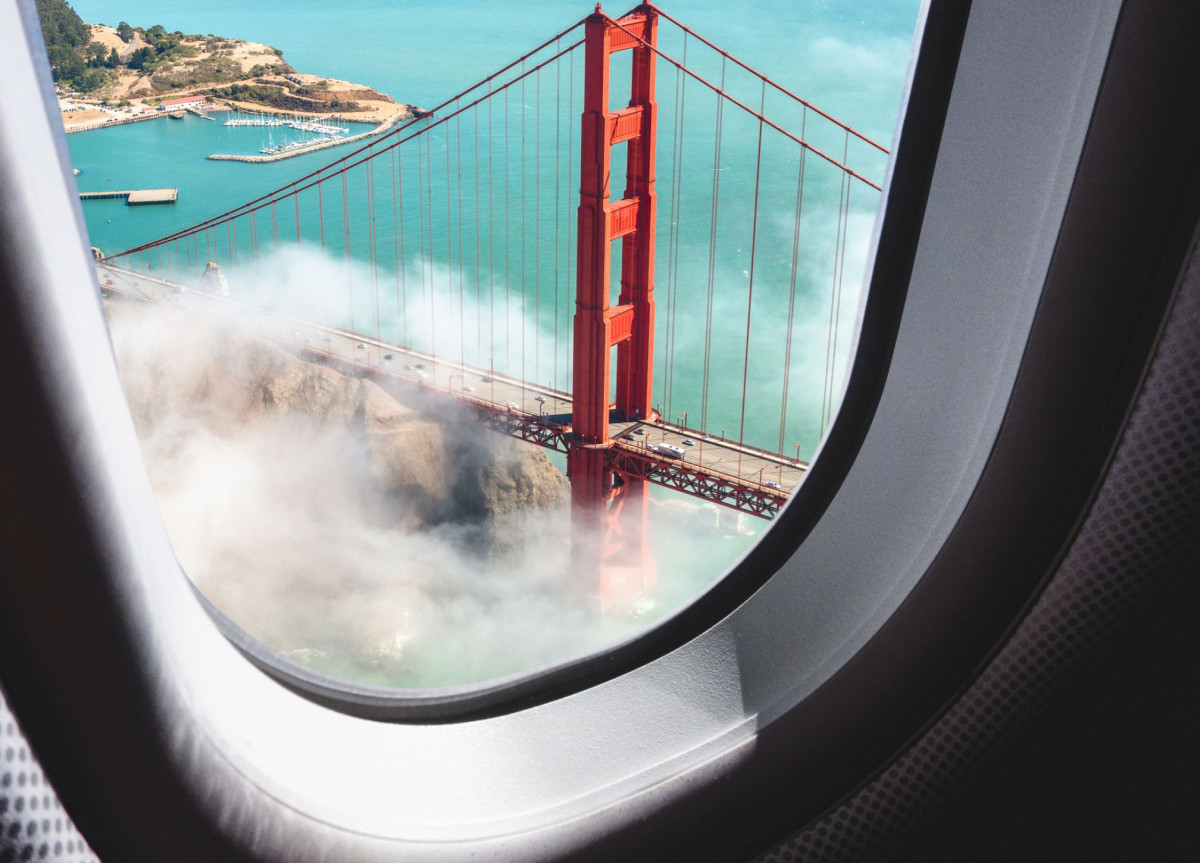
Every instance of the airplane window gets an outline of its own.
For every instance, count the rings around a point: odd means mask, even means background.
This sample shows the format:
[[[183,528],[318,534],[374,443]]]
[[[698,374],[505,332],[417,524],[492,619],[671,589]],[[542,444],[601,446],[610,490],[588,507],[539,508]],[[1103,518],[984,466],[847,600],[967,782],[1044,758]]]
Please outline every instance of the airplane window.
[[[688,165],[696,148],[659,150],[653,173],[646,172],[638,104],[598,125],[613,141],[609,173],[569,160],[566,189],[599,182],[581,219],[577,209],[559,209],[564,222],[621,234],[609,246],[553,243],[534,216],[554,218],[563,186],[516,168],[556,151],[537,110],[549,110],[551,68],[536,55],[487,80],[514,56],[488,57],[498,22],[483,10],[457,36],[471,46],[463,86],[485,80],[486,99],[451,117],[413,71],[412,97],[421,110],[393,170],[381,136],[344,145],[320,141],[318,153],[281,152],[280,126],[227,125],[210,104],[172,102],[157,116],[66,138],[58,134],[59,106],[39,44],[35,4],[0,5],[4,31],[19,34],[14,50],[0,53],[0,386],[12,409],[0,425],[0,607],[4,689],[71,815],[104,859],[167,859],[186,846],[198,859],[700,859],[733,854],[720,830],[736,819],[748,842],[777,828],[799,794],[820,811],[863,778],[864,744],[898,744],[930,716],[892,711],[913,683],[925,694],[924,658],[936,663],[954,652],[940,649],[984,618],[992,623],[977,641],[995,639],[1004,624],[985,600],[1008,583],[988,570],[999,550],[1024,560],[1026,540],[1006,511],[990,519],[996,483],[1018,483],[1024,500],[1040,496],[1037,459],[1019,477],[1004,468],[1013,461],[1012,428],[1042,423],[1038,400],[1056,392],[1062,352],[1090,386],[1079,356],[1052,338],[1063,322],[1081,327],[1067,345],[1088,345],[1091,313],[1125,316],[1125,306],[1096,304],[1089,291],[1105,279],[1070,279],[1075,263],[1095,261],[1114,183],[1084,181],[1126,149],[1108,147],[1103,131],[1146,128],[1108,110],[1114,101],[1168,91],[1130,59],[1125,34],[1146,16],[1126,15],[1118,0],[1059,9],[1055,4],[933,1],[921,10],[917,52],[904,86],[904,112],[881,184],[883,216],[868,246],[869,287],[844,395],[792,500],[726,577],[636,636],[575,663],[493,679],[485,684],[402,690],[341,679],[334,688],[297,654],[281,660],[240,628],[218,626],[179,571],[190,555],[230,556],[213,543],[169,541],[162,518],[219,526],[258,538],[280,567],[344,565],[344,554],[302,552],[298,530],[279,538],[252,521],[288,504],[318,540],[325,518],[356,509],[380,519],[378,498],[354,496],[337,483],[372,466],[369,442],[336,448],[292,471],[280,466],[283,456],[320,428],[260,440],[252,454],[228,452],[219,472],[193,466],[188,480],[218,490],[177,514],[155,497],[133,426],[165,416],[124,404],[93,276],[116,292],[149,292],[154,303],[122,299],[118,316],[153,311],[194,321],[199,305],[234,309],[256,263],[294,243],[296,258],[276,294],[320,320],[297,328],[294,308],[257,315],[269,345],[216,341],[238,363],[191,377],[190,390],[210,394],[209,405],[165,426],[158,447],[185,455],[195,440],[224,445],[218,410],[253,407],[266,423],[308,385],[351,429],[371,414],[394,426],[420,421],[377,399],[372,388],[396,377],[456,406],[501,441],[517,432],[553,451],[556,386],[552,329],[525,332],[535,379],[514,376],[513,359],[461,381],[442,351],[471,367],[472,337],[491,347],[491,329],[471,331],[458,303],[495,299],[515,348],[524,312],[554,321],[554,274],[591,273],[582,340],[569,330],[572,376],[581,350],[592,358],[587,384],[636,413],[639,367],[627,365],[637,328],[645,345],[646,289],[637,221],[655,210],[656,226],[671,222],[671,156]],[[701,442],[691,406],[677,424],[659,397],[658,414],[613,443],[587,441],[588,422],[604,427],[605,399],[590,417],[572,417],[573,475],[597,478],[605,507],[637,508],[635,465],[664,465],[679,476]],[[194,6],[160,30],[135,16],[124,29],[117,20],[111,54],[85,56],[76,73],[108,79],[124,53],[155,75],[181,74],[188,33],[204,33],[222,69],[237,53]],[[152,171],[183,135],[239,135],[265,129],[243,155],[272,161],[227,164],[231,179],[192,188]],[[325,87],[282,45],[292,72],[263,52],[251,84],[219,81],[233,95],[281,98],[289,83],[315,102],[370,102],[351,68],[331,66]],[[756,304],[762,282],[794,232],[796,187],[758,183],[759,206],[743,210],[729,230],[760,239],[742,251],[753,259]],[[670,279],[656,268],[671,256],[670,230],[656,252],[653,396],[663,371],[687,369],[682,352],[668,366],[667,311],[698,290],[707,315],[708,256],[690,259],[681,244],[676,273],[699,266],[700,286]],[[421,564],[422,587],[451,589],[451,550],[395,549],[373,539],[368,518],[354,552],[377,550],[389,565]],[[78,157],[107,134],[149,135],[154,144],[119,162],[141,166],[143,183],[108,175]],[[188,345],[210,337],[199,327],[154,329],[165,355],[134,357],[152,382],[186,367]],[[492,110],[493,151],[476,206],[471,168],[458,186],[459,144],[465,161],[475,139],[467,116]],[[286,343],[295,374],[229,397],[231,370],[268,369]],[[369,616],[345,612],[346,583],[310,585],[325,592],[310,621],[366,626]],[[759,83],[760,106],[751,124],[756,172],[777,157],[771,150],[772,90]],[[614,468],[609,451],[642,455],[663,423],[685,429],[678,456],[668,451]],[[746,172],[710,146],[707,187],[721,202]],[[130,223],[179,218],[167,233],[111,244],[99,231]],[[509,273],[485,294],[467,240],[487,225],[497,240],[494,261],[480,248],[480,271]],[[432,317],[404,338],[386,330],[406,295]],[[333,35],[342,62],[370,49],[372,24]],[[431,42],[444,6],[404,21],[404,41]],[[712,198],[708,210],[676,205],[680,244],[684,226],[713,232]],[[264,12],[245,3],[231,30],[264,41]],[[84,180],[112,177],[120,198],[75,201]],[[745,324],[734,376],[748,387],[766,377],[749,363]],[[656,63],[660,133],[676,66]],[[744,24],[720,10],[726,36],[711,41],[745,57],[737,36]],[[254,591],[258,560],[238,557],[235,587]],[[104,262],[70,249],[86,221]],[[631,90],[648,80],[648,68],[618,51]],[[514,653],[547,636],[532,611]],[[684,129],[703,85],[689,78],[679,120]],[[458,72],[442,59],[418,64],[427,81]],[[239,192],[223,207],[188,216],[192,202]],[[791,197],[793,221],[770,220],[773,196]],[[288,488],[288,501],[266,501],[260,492],[268,478]],[[711,129],[734,123],[736,104],[708,114]],[[312,274],[340,294],[288,288]],[[710,376],[729,345],[715,332],[710,343]],[[1103,388],[1087,398],[1098,412],[1119,413]],[[566,151],[576,152],[584,125],[563,124]],[[701,21],[686,41],[689,67],[700,56]],[[192,267],[193,278],[175,291],[171,270]],[[245,658],[288,667],[272,679]],[[656,207],[644,207],[644,181],[658,183]],[[542,49],[575,56],[567,35]],[[1137,168],[1153,176],[1159,165],[1135,150]],[[289,5],[301,23],[316,5],[303,0]],[[346,659],[378,676],[373,654]],[[442,526],[413,518],[404,530],[432,532]],[[713,328],[738,314],[714,307]],[[80,0],[83,20],[105,21]],[[972,665],[988,647],[952,661]],[[865,75],[871,68],[865,53],[852,65]],[[363,401],[338,401],[356,386]]]
[[[390,50],[341,51],[316,8],[283,17],[243,8],[174,9],[83,0],[40,7],[121,375],[164,519],[183,569],[225,618],[295,664],[356,682],[414,690],[476,683],[555,663],[629,638],[687,606],[747,552],[800,484],[838,405],[855,339],[864,273],[917,12],[915,0],[887,3],[863,17],[837,8],[759,9],[754,22],[730,22],[726,3],[703,3],[587,24],[546,6],[542,27],[499,27],[504,10],[482,3],[477,20],[396,9],[385,25],[420,31],[399,62]],[[608,104],[591,103],[588,33],[606,28],[610,43]],[[615,125],[603,176],[587,168],[588,111],[606,111]],[[579,207],[601,192],[614,212],[606,237],[585,236]],[[579,260],[610,255],[610,265],[588,272]],[[441,59],[452,49],[469,55],[448,67]],[[580,342],[598,324],[604,345]],[[608,307],[588,319],[577,302]]]

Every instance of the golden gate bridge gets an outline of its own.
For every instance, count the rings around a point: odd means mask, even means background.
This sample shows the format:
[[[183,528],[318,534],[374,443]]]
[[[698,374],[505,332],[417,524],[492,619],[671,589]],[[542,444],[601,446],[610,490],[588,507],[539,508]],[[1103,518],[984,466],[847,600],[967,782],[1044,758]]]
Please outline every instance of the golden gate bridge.
[[[265,195],[182,230],[101,259],[101,284],[107,291],[185,303],[198,313],[252,313],[261,331],[315,360],[373,379],[388,389],[415,387],[439,399],[453,417],[566,454],[572,501],[572,555],[581,571],[591,573],[605,603],[637,595],[653,584],[655,569],[645,535],[651,483],[759,517],[774,517],[808,468],[788,442],[788,407],[797,400],[792,378],[799,351],[824,367],[818,424],[828,423],[834,404],[852,194],[875,201],[881,186],[850,158],[881,169],[886,150],[647,3],[617,18],[596,11],[475,85],[365,146]],[[747,433],[747,402],[766,387],[779,391],[778,440]],[[820,341],[798,336],[807,283],[826,283]],[[708,169],[712,177],[705,214],[684,191],[684,174]],[[754,156],[726,164],[731,126],[746,122]],[[659,66],[675,76],[666,121],[660,119]],[[216,268],[232,289],[232,298],[203,285]],[[704,335],[679,331],[676,323],[702,314]],[[673,28],[679,57],[661,48],[663,25]],[[267,300],[247,286],[274,279],[276,295]],[[299,287],[305,275],[319,277],[320,291]],[[699,379],[683,382],[679,370],[690,363]],[[729,391],[741,393],[734,428]],[[665,221],[658,190],[666,179]],[[717,432],[718,409],[730,423]]]

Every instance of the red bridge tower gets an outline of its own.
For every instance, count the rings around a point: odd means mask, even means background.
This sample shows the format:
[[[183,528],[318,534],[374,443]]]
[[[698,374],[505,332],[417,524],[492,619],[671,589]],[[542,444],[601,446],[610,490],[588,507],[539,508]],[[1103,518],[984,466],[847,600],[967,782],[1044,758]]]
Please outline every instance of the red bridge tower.
[[[657,11],[643,5],[626,17],[614,21],[597,6],[586,22],[584,111],[582,121],[576,313],[574,322],[573,397],[573,438],[567,463],[572,493],[572,548],[576,566],[584,573],[593,572],[604,608],[626,604],[653,585],[656,573],[645,535],[649,498],[644,480],[614,473],[608,465],[610,420],[634,421],[651,418],[654,320],[653,275],[654,265],[656,104],[654,99]],[[632,93],[627,107],[610,111],[610,57],[623,50],[632,50]],[[623,196],[612,202],[610,186],[613,147],[627,144],[626,175]],[[612,243],[621,238],[620,293],[612,303]],[[612,390],[613,348],[616,352],[615,394]]]

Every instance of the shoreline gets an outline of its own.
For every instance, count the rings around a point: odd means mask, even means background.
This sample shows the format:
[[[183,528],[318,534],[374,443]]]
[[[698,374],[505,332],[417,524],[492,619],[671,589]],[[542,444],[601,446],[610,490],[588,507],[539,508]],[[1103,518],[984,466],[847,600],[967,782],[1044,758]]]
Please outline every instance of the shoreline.
[[[276,60],[282,55],[265,44],[223,39],[222,44],[231,44],[241,66],[238,78],[209,83],[169,87],[152,94],[147,87],[158,88],[154,74],[134,76],[124,72],[115,92],[111,88],[86,95],[56,88],[60,113],[60,123],[66,135],[168,117],[174,112],[170,103],[188,99],[200,108],[185,108],[206,117],[208,113],[235,111],[271,116],[304,118],[338,116],[350,121],[390,128],[399,120],[421,114],[419,106],[401,103],[374,88],[344,80],[294,71],[289,65],[262,71],[261,64],[248,68],[246,64],[259,62],[264,55]],[[283,104],[277,105],[244,98],[239,89],[252,91],[256,88],[269,88]],[[102,25],[90,25],[93,34],[114,41],[117,37]]]
[[[395,107],[394,111],[375,109],[369,119],[357,119],[350,115],[336,115],[349,122],[375,123],[374,128],[343,138],[321,142],[282,153],[272,154],[209,154],[207,160],[249,163],[271,163],[308,154],[381,135],[409,121],[421,117],[423,112],[416,106],[392,102],[380,104]],[[64,134],[70,135],[170,117],[169,112],[154,108],[134,115],[70,126],[63,124]],[[205,106],[205,114],[245,113],[271,117],[291,117],[302,118],[312,116],[303,112],[284,109],[271,110],[256,105],[228,101]]]
[[[64,134],[68,135],[91,131],[95,131],[107,128],[152,120],[167,118],[170,116],[169,112],[156,109],[152,109],[134,115],[70,126],[63,122]],[[231,106],[223,104],[206,107],[206,113],[224,113],[237,110]]]
[[[70,126],[63,124],[64,134],[69,135],[135,123],[164,118],[168,116],[166,112],[159,112],[146,112],[142,115],[125,117],[82,125]]]
[[[340,139],[320,142],[308,147],[302,147],[284,153],[270,154],[209,154],[206,159],[214,161],[227,161],[247,163],[271,163],[359,141],[386,133],[408,121],[419,118],[423,113],[419,107],[392,101],[379,103],[367,118],[357,119],[351,114],[333,115],[349,122],[374,123],[374,128]],[[150,109],[131,116],[123,116],[73,125],[63,123],[64,135],[70,135],[170,117],[170,112],[159,109]],[[231,101],[223,101],[204,106],[205,114],[244,113],[272,117],[286,117],[305,118],[313,116],[304,112],[285,109],[269,109],[253,103],[239,103]]]

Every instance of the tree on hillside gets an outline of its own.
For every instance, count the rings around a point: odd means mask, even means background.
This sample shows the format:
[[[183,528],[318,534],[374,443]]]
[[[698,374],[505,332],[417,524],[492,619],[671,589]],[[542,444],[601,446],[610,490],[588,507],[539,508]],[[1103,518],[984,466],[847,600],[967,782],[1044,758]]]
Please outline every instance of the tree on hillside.
[[[118,36],[126,43],[131,42],[134,38],[134,30],[126,21],[121,21],[116,29]]]
[[[126,64],[129,69],[140,71],[144,69],[147,61],[154,56],[154,50],[149,47],[143,47],[132,53],[128,59]]]
[[[43,32],[43,37],[54,80],[70,88],[82,91],[94,90],[104,85],[112,74],[104,67],[104,47],[91,41],[91,28],[84,23],[65,0],[37,0],[36,5]]]
[[[91,41],[90,27],[84,22],[65,0],[36,0],[36,6],[48,51],[52,47],[81,48]]]
[[[79,50],[90,41],[90,29],[64,0],[37,0],[36,6],[43,31],[43,36],[54,79],[72,84],[85,70],[87,62]]]

